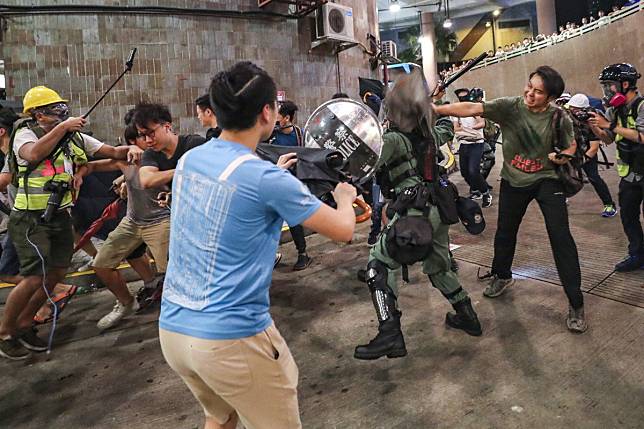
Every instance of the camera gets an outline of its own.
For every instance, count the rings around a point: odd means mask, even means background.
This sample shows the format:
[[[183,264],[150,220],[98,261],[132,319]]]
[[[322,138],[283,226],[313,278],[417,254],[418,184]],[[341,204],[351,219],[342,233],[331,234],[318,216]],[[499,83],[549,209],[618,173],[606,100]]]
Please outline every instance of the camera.
[[[582,122],[586,123],[591,117],[591,113],[595,113],[595,110],[591,108],[581,108],[577,110],[576,110],[572,113],[575,118],[581,122]]]
[[[49,180],[51,181],[46,182],[43,188],[46,191],[51,193],[48,199],[46,208],[41,217],[41,221],[44,223],[50,222],[54,214],[59,208],[64,196],[70,189],[70,183],[68,182]]]

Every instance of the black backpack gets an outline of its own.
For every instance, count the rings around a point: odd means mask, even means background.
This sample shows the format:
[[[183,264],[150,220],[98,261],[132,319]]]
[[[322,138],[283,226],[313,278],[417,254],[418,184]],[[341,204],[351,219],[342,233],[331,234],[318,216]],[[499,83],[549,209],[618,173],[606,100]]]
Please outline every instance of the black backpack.
[[[583,174],[581,166],[583,165],[584,155],[579,145],[577,145],[577,149],[573,157],[566,164],[560,165],[555,164],[555,169],[564,188],[564,195],[568,198],[577,194],[583,187]],[[553,149],[558,153],[567,148],[562,147],[561,130],[562,123],[565,114],[561,108],[556,108],[552,121],[553,131]]]

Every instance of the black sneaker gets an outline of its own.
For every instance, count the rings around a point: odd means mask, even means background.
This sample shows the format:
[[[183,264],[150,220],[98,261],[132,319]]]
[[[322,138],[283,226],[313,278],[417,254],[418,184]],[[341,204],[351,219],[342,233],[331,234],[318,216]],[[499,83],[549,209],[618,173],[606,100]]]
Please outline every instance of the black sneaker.
[[[13,360],[23,360],[29,358],[31,354],[29,350],[25,349],[17,339],[13,338],[6,339],[0,339],[0,355],[8,359]]]
[[[615,271],[621,272],[625,272],[634,271],[644,267],[644,255],[630,255],[623,260],[615,265]]]
[[[37,335],[38,331],[34,327],[18,332],[18,341],[27,349],[37,352],[43,352],[48,350],[48,343],[43,340]]]
[[[297,261],[293,268],[294,271],[298,271],[306,269],[312,262],[312,258],[311,258],[305,253],[303,254],[299,254],[298,257]]]
[[[493,199],[492,195],[489,191],[483,194],[482,195],[482,205],[481,203],[482,208],[487,208],[491,206],[492,204],[492,199]]]

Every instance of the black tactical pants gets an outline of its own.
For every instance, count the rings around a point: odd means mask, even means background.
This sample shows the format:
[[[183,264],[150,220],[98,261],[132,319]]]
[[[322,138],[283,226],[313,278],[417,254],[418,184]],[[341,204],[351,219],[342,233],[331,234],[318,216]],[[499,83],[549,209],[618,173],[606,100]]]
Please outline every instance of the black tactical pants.
[[[644,234],[640,218],[640,213],[644,213],[644,179],[634,182],[629,182],[623,179],[619,183],[619,193],[620,215],[624,230],[629,242],[629,248],[628,246],[629,255],[634,256],[644,255]]]

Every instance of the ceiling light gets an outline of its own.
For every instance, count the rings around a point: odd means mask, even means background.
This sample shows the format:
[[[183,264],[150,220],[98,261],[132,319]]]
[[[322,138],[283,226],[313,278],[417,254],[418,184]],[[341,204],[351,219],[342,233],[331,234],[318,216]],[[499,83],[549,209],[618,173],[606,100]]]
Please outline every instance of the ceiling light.
[[[452,19],[447,18],[443,23],[443,27],[447,29],[451,28],[453,24],[451,20]]]
[[[485,25],[487,29],[488,28],[491,27],[491,24],[488,20]]]
[[[390,2],[389,11],[393,13],[399,12],[401,8],[397,0],[391,0]]]
[[[499,9],[497,9],[493,11],[493,16],[496,17],[500,16],[501,12],[501,10]]]

